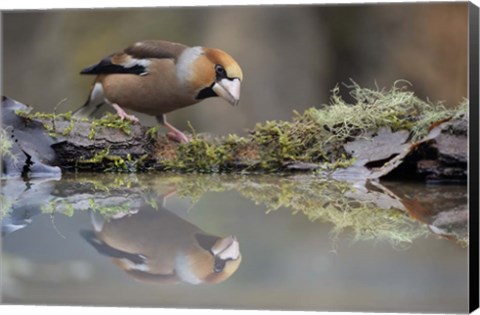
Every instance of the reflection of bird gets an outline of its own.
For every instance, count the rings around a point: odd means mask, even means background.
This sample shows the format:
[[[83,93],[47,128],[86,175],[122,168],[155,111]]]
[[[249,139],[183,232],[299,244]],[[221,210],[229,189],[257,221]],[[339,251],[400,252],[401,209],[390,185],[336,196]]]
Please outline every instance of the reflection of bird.
[[[93,115],[103,103],[110,103],[116,110],[119,116],[133,121],[139,121],[135,116],[126,114],[122,107],[155,116],[160,123],[164,125],[170,130],[169,136],[177,141],[188,142],[186,136],[166,121],[165,114],[174,110],[194,104],[206,98],[219,96],[226,100],[233,105],[238,105],[240,93],[240,83],[243,77],[241,69],[235,60],[222,50],[202,47],[188,47],[181,44],[157,40],[148,40],[135,43],[119,53],[115,53],[106,57],[96,64],[84,69],[81,73],[97,75],[86,104],[75,113]]]
[[[193,284],[208,283],[218,283],[230,277],[237,269],[241,261],[241,256],[237,239],[233,235],[223,238],[206,233],[194,225],[182,219],[164,208],[156,209],[144,204],[138,212],[111,219],[106,221],[95,216],[92,219],[95,231],[82,231],[83,237],[102,254],[112,257],[114,263],[138,280],[165,283],[177,283],[181,282]]]

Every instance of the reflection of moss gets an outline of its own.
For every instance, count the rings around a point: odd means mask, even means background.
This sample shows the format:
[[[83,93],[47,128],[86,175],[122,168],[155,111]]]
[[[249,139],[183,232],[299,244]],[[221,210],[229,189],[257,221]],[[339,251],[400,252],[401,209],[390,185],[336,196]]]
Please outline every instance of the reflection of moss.
[[[121,203],[113,205],[100,205],[92,198],[90,199],[89,200],[89,208],[95,212],[96,212],[106,217],[110,217],[116,214],[128,212],[131,208],[131,203],[128,201]]]
[[[373,201],[369,202],[359,201],[344,194],[356,192],[354,186],[347,182],[340,182],[328,179],[311,179],[300,181],[286,177],[279,180],[272,177],[271,182],[246,182],[238,186],[237,190],[243,195],[257,203],[264,204],[271,211],[284,207],[292,210],[293,214],[300,213],[304,215],[311,221],[319,221],[333,223],[332,233],[336,236],[344,231],[349,230],[353,232],[355,241],[364,240],[386,240],[395,245],[402,245],[410,243],[415,239],[429,234],[426,227],[410,218],[403,210],[394,208],[386,209],[379,208]]]
[[[3,217],[7,215],[11,208],[13,204],[13,201],[11,200],[6,196],[2,193],[1,195],[0,193],[0,222],[3,218]]]
[[[464,237],[456,237],[455,239],[460,246],[464,248],[467,248],[469,245],[469,239],[468,235]]]
[[[219,192],[224,191],[229,189],[227,183],[228,182],[223,181],[224,176],[213,176],[191,175],[172,177],[167,177],[166,180],[174,184],[176,188],[176,194],[181,197],[187,198],[195,202],[199,200],[205,192]]]
[[[372,240],[387,241],[396,246],[408,245],[418,238],[430,235],[427,226],[414,219],[405,211],[395,206],[402,204],[390,193],[383,193],[378,190],[371,194],[364,185],[359,186],[318,176],[297,176],[265,175],[259,176],[182,174],[184,175],[169,174],[153,176],[148,175],[112,174],[104,174],[100,175],[90,174],[86,176],[70,174],[65,177],[56,189],[56,198],[41,208],[43,212],[73,214],[73,210],[92,210],[107,216],[127,212],[143,201],[156,208],[159,197],[175,190],[178,196],[197,201],[207,192],[233,190],[257,204],[265,206],[267,213],[285,208],[290,210],[294,215],[303,215],[313,222],[326,222],[332,224],[332,234],[334,238],[344,233],[352,232],[354,241]],[[459,238],[460,244],[467,241]]]
[[[105,205],[99,205],[92,197],[88,201],[89,208],[81,208],[76,206],[75,203],[70,202],[66,199],[60,198],[51,201],[44,205],[42,205],[40,209],[42,213],[56,214],[60,213],[65,215],[71,218],[76,210],[91,210],[107,217],[111,216],[115,214],[126,212],[131,209],[131,204],[127,201],[119,204]]]
[[[412,219],[402,211],[395,209],[381,209],[372,204],[364,203],[353,207],[348,206],[342,212],[334,206],[326,207],[322,209],[313,210],[315,216],[318,216],[320,220],[333,223],[333,234],[337,235],[348,229],[352,231],[354,236],[354,241],[361,240],[386,240],[397,246],[405,245],[413,242],[416,238],[427,236],[429,233],[427,227]]]
[[[373,240],[387,241],[396,246],[403,246],[411,243],[417,238],[431,234],[426,226],[410,217],[404,210],[395,208],[384,209],[375,204],[375,200],[369,201],[362,201],[346,195],[354,195],[356,189],[351,183],[311,176],[298,179],[287,176],[216,176],[184,175],[186,176],[171,178],[178,186],[177,195],[197,201],[205,192],[212,191],[236,190],[242,195],[258,204],[265,205],[268,212],[283,208],[291,209],[292,213],[305,215],[310,221],[315,222],[319,221],[333,224],[332,234],[336,238],[339,234],[349,231],[353,232],[353,241]]]

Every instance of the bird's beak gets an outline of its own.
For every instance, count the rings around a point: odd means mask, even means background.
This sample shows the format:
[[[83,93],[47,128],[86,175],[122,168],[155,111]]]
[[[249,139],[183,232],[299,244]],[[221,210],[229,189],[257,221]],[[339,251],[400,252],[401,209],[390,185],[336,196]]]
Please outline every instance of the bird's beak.
[[[241,84],[239,79],[230,79],[224,78],[214,84],[212,88],[216,94],[224,99],[228,102],[233,105],[238,105],[240,96],[240,88]]]
[[[239,244],[235,236],[229,236],[224,238],[217,241],[214,245],[212,249],[213,254],[218,257],[224,260],[230,259],[235,260],[239,258],[240,254],[239,248]]]

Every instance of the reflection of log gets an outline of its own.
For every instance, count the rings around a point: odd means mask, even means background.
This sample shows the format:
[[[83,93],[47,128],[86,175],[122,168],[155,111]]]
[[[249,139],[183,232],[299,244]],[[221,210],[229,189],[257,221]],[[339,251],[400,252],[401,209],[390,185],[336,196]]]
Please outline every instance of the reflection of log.
[[[58,174],[58,170],[49,166],[58,166],[64,170],[111,171],[132,172],[151,170],[167,170],[195,172],[282,171],[287,172],[312,171],[321,168],[323,163],[330,168],[342,168],[352,156],[356,161],[352,167],[336,172],[333,177],[349,180],[354,177],[367,178],[381,178],[387,176],[402,179],[406,177],[440,181],[466,181],[467,167],[467,118],[443,122],[431,130],[427,138],[415,143],[409,142],[409,132],[405,130],[392,131],[388,128],[372,130],[370,134],[332,146],[323,145],[322,141],[314,142],[300,136],[305,132],[299,128],[318,128],[309,124],[295,124],[295,142],[286,139],[286,122],[267,123],[260,132],[244,138],[233,136],[225,138],[211,138],[194,135],[192,141],[186,145],[173,142],[162,135],[157,135],[156,129],[148,129],[141,125],[119,120],[116,116],[108,116],[94,120],[72,118],[69,114],[47,114],[27,115],[27,106],[6,98],[1,102],[4,109],[2,120],[5,127],[2,133],[11,128],[11,139],[2,135],[5,141],[11,141],[13,157],[2,153],[2,158],[7,168],[3,170],[7,175],[31,173],[41,165],[44,173],[51,169]],[[12,163],[16,158],[21,163]]]
[[[27,184],[22,180],[8,180],[1,191],[0,198],[3,202],[0,212],[3,234],[11,233],[28,225],[33,217],[42,213],[64,214],[71,217],[76,211],[92,210],[109,218],[135,213],[141,205],[146,202],[155,208],[161,207],[162,196],[166,197],[175,191],[178,198],[186,198],[195,202],[209,192],[219,192],[234,191],[268,211],[284,211],[289,208],[294,214],[303,215],[313,222],[330,222],[333,227],[332,233],[336,234],[348,230],[353,232],[357,240],[373,239],[390,241],[394,244],[407,244],[418,238],[433,233],[455,239],[462,244],[468,244],[468,227],[467,190],[465,186],[424,185],[407,182],[394,182],[380,183],[375,181],[359,182],[342,182],[316,176],[258,176],[190,174],[165,174],[161,176],[148,174],[76,174],[70,173],[57,180],[48,179],[32,180]],[[174,213],[185,213],[185,207],[180,203],[168,203]],[[181,206],[175,210],[174,205]]]
[[[397,196],[411,217],[423,223],[427,224],[430,230],[435,234],[456,239],[461,243],[467,244],[468,240],[468,204],[467,191],[466,187],[457,185],[447,186],[434,185],[425,187],[424,185],[399,185],[395,183],[384,184]]]
[[[468,240],[468,222],[469,214],[468,207],[465,203],[465,205],[461,205],[454,208],[452,210],[438,213],[433,221],[429,227],[435,233],[444,236],[449,237],[453,237],[457,238],[461,240]]]

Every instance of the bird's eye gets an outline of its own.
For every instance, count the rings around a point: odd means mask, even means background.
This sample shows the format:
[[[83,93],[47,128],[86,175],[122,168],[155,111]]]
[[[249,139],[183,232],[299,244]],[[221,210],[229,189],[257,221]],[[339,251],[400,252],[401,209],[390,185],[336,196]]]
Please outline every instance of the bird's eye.
[[[215,67],[216,74],[219,76],[225,76],[226,74],[226,72],[223,66],[217,64]]]
[[[226,261],[221,259],[217,257],[218,258],[215,258],[214,268],[214,272],[217,273],[222,272],[225,267],[226,263]]]

